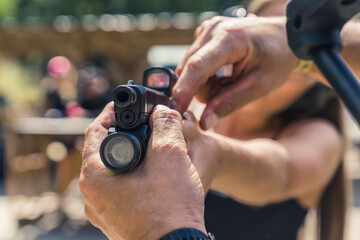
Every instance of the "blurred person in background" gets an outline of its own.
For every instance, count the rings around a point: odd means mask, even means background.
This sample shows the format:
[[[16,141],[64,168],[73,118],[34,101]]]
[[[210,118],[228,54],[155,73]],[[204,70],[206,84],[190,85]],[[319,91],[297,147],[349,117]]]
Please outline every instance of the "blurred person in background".
[[[77,89],[77,100],[69,102],[66,107],[66,116],[71,117],[87,117],[92,118],[97,117],[102,110],[110,101],[112,96],[110,90],[109,83],[106,77],[104,70],[100,67],[92,63],[85,63],[78,72]],[[80,137],[75,138],[73,143],[67,145],[67,155],[58,165],[56,171],[55,190],[59,193],[64,193],[73,179],[78,177],[81,165],[81,160],[79,152],[81,152],[83,145],[83,138]]]
[[[75,68],[71,62],[67,57],[63,56],[55,56],[48,61],[47,68],[47,75],[42,81],[42,85],[45,90],[46,97],[45,102],[45,117],[82,117],[85,115],[84,111],[81,107],[76,98],[77,94],[77,72]]]
[[[111,100],[112,94],[110,90],[110,85],[105,73],[102,68],[93,64],[85,64],[84,67],[79,70],[78,77],[78,93],[77,95],[78,101],[83,109],[86,110],[86,117],[96,117],[102,110]]]
[[[346,205],[346,188],[342,158],[344,149],[342,122],[342,108],[338,98],[330,88],[319,83],[302,72],[292,73],[282,86],[265,96],[248,104],[226,117],[220,119],[213,128],[214,134],[197,129],[195,125],[185,124],[185,138],[188,142],[190,156],[205,186],[211,185],[212,190],[208,192],[205,202],[205,222],[207,230],[213,233],[219,239],[264,239],[285,240],[296,239],[309,209],[316,208],[318,213],[320,240],[343,240]],[[262,17],[285,15],[286,0],[253,0],[249,7],[249,12]],[[231,80],[225,77],[221,79],[211,79],[197,97],[203,102],[206,102]],[[234,20],[222,18],[215,21],[227,23]]]

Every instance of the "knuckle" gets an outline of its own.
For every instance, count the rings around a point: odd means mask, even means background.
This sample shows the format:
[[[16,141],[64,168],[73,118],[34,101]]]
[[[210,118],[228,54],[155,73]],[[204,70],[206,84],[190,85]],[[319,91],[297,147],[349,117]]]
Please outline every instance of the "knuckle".
[[[88,178],[86,173],[82,173],[79,180],[79,186],[80,190],[83,195],[84,196],[88,195],[85,193],[89,192],[90,189],[92,189],[92,184],[90,180],[89,182],[89,178]],[[86,171],[85,169],[84,171]]]
[[[214,17],[206,20],[201,23],[199,27],[195,30],[195,35],[196,37],[200,35],[203,32],[207,32],[209,31],[215,26],[224,20],[225,18],[221,16],[216,16]]]
[[[167,135],[165,136],[170,137],[172,133],[178,130],[176,129],[181,129],[182,127],[182,118],[181,120],[180,115],[178,116],[172,115],[169,115],[165,116],[159,117],[153,120],[153,128],[154,134],[156,134],[158,136],[162,136]]]
[[[202,33],[204,29],[203,25],[200,25],[199,28],[198,26],[194,32],[194,39],[198,38],[198,36]]]
[[[90,126],[86,129],[85,134],[85,138],[94,137],[98,138],[105,134],[106,137],[106,131],[107,131],[102,125],[95,121],[94,122],[90,124]]]
[[[203,63],[204,61],[201,57],[196,54],[195,54],[193,55],[192,55],[188,61],[187,66],[189,71],[197,71],[203,67]]]
[[[85,133],[85,137],[86,137],[91,133],[94,123],[94,121],[86,128]]]
[[[234,50],[239,44],[239,40],[237,36],[231,32],[227,31],[226,32],[224,39],[226,46],[229,46],[229,50],[230,49]]]
[[[88,177],[83,177],[85,176],[81,175],[78,183],[80,192],[83,198],[85,203],[90,205],[93,206],[97,206],[99,199],[98,197],[101,196],[100,191],[99,193],[101,187],[97,184],[95,179],[92,179]]]
[[[211,19],[206,19],[208,20],[203,21],[200,25],[196,30],[202,31],[204,29],[211,25]]]
[[[177,120],[181,120],[182,118],[179,112],[173,109],[160,107],[155,109],[157,110],[154,113],[154,121],[156,121],[158,119],[165,119],[172,120],[170,119]]]
[[[99,170],[94,164],[88,163],[84,163],[81,170],[79,181],[79,187],[81,192],[84,197],[94,195],[97,191],[97,186],[100,178],[102,177],[98,175],[98,170]]]
[[[171,119],[181,120],[182,118],[179,112],[175,110],[171,109],[170,110],[167,114],[167,117]]]
[[[86,128],[85,133],[85,137],[86,137],[92,134],[93,133],[97,133],[102,130],[103,130],[102,126],[100,125],[98,121],[94,120],[94,121],[90,123],[90,125]]]
[[[210,19],[204,21],[199,25],[201,26],[199,26],[195,29],[194,36],[196,38],[202,33],[206,31],[211,27],[212,23]]]
[[[181,142],[174,140],[173,141],[169,141],[155,145],[153,149],[157,154],[161,156],[165,156],[170,154],[173,156],[187,155],[187,150],[182,142]]]
[[[211,25],[215,25],[224,20],[224,17],[220,16],[216,16],[210,19],[211,23]]]

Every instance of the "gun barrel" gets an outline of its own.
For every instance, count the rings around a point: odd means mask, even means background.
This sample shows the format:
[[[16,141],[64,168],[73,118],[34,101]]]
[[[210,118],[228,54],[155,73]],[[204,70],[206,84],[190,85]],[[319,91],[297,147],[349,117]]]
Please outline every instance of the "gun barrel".
[[[114,90],[114,96],[113,98],[116,105],[120,107],[126,107],[136,103],[137,99],[137,95],[135,90],[132,88],[127,86],[121,85]]]

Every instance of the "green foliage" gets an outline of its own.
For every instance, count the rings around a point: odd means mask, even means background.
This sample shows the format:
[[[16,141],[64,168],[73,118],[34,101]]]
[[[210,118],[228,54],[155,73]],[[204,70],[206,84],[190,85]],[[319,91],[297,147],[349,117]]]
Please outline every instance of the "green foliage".
[[[4,96],[11,103],[34,103],[39,102],[42,95],[39,85],[38,79],[42,79],[39,73],[30,68],[25,68],[17,62],[4,57],[0,55],[0,96]]]
[[[10,17],[15,15],[15,13],[17,10],[17,5],[18,1],[16,0],[0,0],[0,18]]]
[[[88,14],[93,14],[98,15],[106,13],[112,14],[119,13],[129,13],[134,14],[151,12],[156,13],[167,11],[170,12],[190,12],[213,11],[221,11],[230,6],[239,4],[242,0],[146,0],[148,1],[140,0],[0,0],[0,19],[9,16],[15,16],[21,21],[28,17],[52,18],[59,15],[69,15],[80,16]]]

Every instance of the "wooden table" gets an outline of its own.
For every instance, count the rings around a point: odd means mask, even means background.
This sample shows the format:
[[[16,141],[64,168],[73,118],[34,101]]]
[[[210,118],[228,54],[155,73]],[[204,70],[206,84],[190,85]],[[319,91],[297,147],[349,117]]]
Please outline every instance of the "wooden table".
[[[86,127],[91,123],[92,119],[80,118],[61,118],[57,119],[39,118],[22,118],[13,122],[8,129],[6,136],[6,150],[7,154],[6,161],[6,190],[8,195],[21,194],[28,196],[35,196],[47,191],[63,192],[68,184],[79,172],[81,164],[81,157],[79,149],[81,149],[82,140]],[[49,157],[49,144],[54,143],[55,141],[60,148],[51,151],[62,151],[54,154],[64,154],[62,146],[66,146],[66,153],[63,158],[52,161]]]

